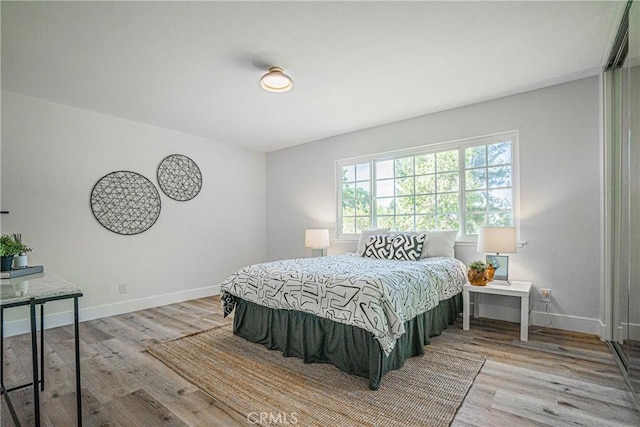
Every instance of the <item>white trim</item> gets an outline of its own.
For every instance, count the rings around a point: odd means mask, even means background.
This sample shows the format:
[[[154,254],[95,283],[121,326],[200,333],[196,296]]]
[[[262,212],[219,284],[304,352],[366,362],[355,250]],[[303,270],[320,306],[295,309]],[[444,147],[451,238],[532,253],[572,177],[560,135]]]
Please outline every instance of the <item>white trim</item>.
[[[207,297],[220,294],[220,285],[211,286],[165,294],[120,302],[112,304],[82,308],[79,311],[79,318],[80,322],[127,313],[174,303],[200,298]],[[47,315],[45,310],[45,329],[73,324],[73,311],[60,312]],[[27,318],[6,322],[3,326],[4,336],[7,337],[27,333],[30,331],[30,320]],[[82,305],[82,298],[79,298],[80,306]]]
[[[608,340],[607,335],[607,326],[601,319],[599,322],[598,328],[599,326],[599,337],[601,341],[606,341]]]
[[[549,328],[559,329],[601,336],[601,323],[599,319],[590,318],[553,313],[549,313],[537,311],[532,311],[530,315],[532,326],[543,326],[548,324],[551,317],[551,324]]]
[[[619,327],[615,328],[615,335],[613,339],[610,341],[614,341],[621,345],[625,344],[624,343],[624,338],[623,340],[624,334],[624,330],[622,326],[617,326]]]
[[[477,239],[465,239],[463,240],[455,240],[455,247],[477,247]],[[332,239],[332,242],[340,244],[357,244],[359,241],[359,237],[355,238],[349,238],[343,237],[341,238]],[[518,241],[516,244],[518,248],[521,248],[529,242],[525,241]]]
[[[629,340],[636,341],[640,341],[640,324],[634,323],[621,323],[622,334],[621,338],[624,339],[626,338],[628,333]]]
[[[519,131],[514,131],[513,134],[514,140],[511,148],[512,150],[511,176],[512,180],[511,185],[512,191],[513,225],[516,230],[516,239],[519,244],[521,240],[520,232],[521,230],[520,189],[520,162],[519,160],[520,156],[519,147],[520,143],[519,138]],[[522,243],[526,245],[526,242]]]
[[[468,247],[477,247],[477,239],[467,239],[465,240],[456,240],[455,242],[455,246]],[[516,247],[521,248],[529,242],[525,241],[522,241],[520,240],[516,242]]]
[[[373,160],[395,159],[406,155],[430,153],[442,151],[449,149],[463,148],[468,146],[472,146],[477,143],[484,144],[489,144],[503,141],[505,136],[518,138],[519,130],[514,129],[507,131],[485,135],[477,136],[442,142],[437,142],[398,150],[394,150],[362,156],[359,156],[336,160],[336,165],[366,162]]]
[[[194,299],[212,296],[220,294],[220,285],[216,285],[183,291],[99,306],[80,308],[79,316],[80,322],[112,316]],[[551,328],[560,329],[598,335],[603,339],[603,331],[605,327],[599,319],[595,319],[551,313],[531,311],[531,326],[542,326],[548,324],[550,315],[552,322]],[[45,315],[45,329],[73,324],[73,311],[69,311]],[[6,322],[3,328],[5,337],[28,333],[30,328],[29,319],[20,319],[14,321]],[[640,337],[640,324],[633,324],[631,331],[633,336]],[[497,320],[511,320],[498,318]]]
[[[599,169],[600,177],[600,255],[600,281],[601,285],[600,300],[600,311],[601,331],[600,336],[606,340],[615,340],[616,332],[613,327],[613,306],[615,302],[613,290],[613,277],[612,241],[611,237],[613,232],[611,218],[613,209],[612,194],[613,180],[611,168],[613,129],[611,108],[612,100],[612,91],[608,89],[612,84],[612,74],[603,71],[600,75],[600,106],[601,110],[600,119],[600,165]]]

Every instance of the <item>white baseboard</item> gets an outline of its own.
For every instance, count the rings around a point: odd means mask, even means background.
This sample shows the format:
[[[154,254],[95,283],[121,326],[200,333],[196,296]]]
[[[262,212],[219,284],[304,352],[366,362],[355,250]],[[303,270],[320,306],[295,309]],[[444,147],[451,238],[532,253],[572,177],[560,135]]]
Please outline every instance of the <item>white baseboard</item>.
[[[220,285],[211,286],[172,293],[159,295],[98,306],[88,307],[81,307],[79,311],[79,322],[112,316],[184,301],[216,295],[220,295]],[[45,329],[68,325],[73,323],[73,311],[60,312],[47,315],[45,309]],[[3,326],[3,332],[5,337],[27,333],[30,331],[30,320],[26,318],[7,322]]]
[[[220,285],[211,286],[155,296],[98,306],[80,308],[79,313],[80,322],[132,312],[149,308],[220,294]],[[551,323],[549,327],[559,329],[598,335],[602,338],[604,334],[604,325],[597,319],[551,313],[532,311],[530,319],[531,326],[546,326],[551,318]],[[45,329],[73,324],[73,311],[45,314]],[[6,337],[30,332],[30,325],[29,318],[6,322],[3,328],[5,338]],[[630,324],[632,339],[640,340],[640,324]],[[487,316],[487,312],[479,315],[499,320],[514,321],[511,316]]]
[[[622,335],[623,339],[627,340],[627,331],[628,333],[628,339],[635,341],[640,341],[640,324],[630,323],[623,323],[622,326],[623,332],[622,330]]]
[[[634,341],[640,341],[640,324],[636,323],[623,323],[613,328],[612,337],[608,337],[607,334],[608,332],[607,325],[600,321],[599,327],[601,340],[605,341],[608,340],[616,342],[622,344],[628,339]],[[627,337],[627,333],[629,334]]]
[[[596,335],[602,338],[601,324],[600,320],[596,319],[552,313],[547,314],[546,312],[532,311],[530,317],[530,322],[532,326],[543,326],[547,325],[551,328],[559,329]],[[547,324],[551,321],[551,325]]]
[[[539,327],[547,325],[552,328],[585,333],[597,335],[602,337],[600,320],[590,318],[553,313],[549,313],[537,311],[530,312],[530,326]],[[478,306],[478,313],[479,317],[512,322],[520,322],[520,306],[509,307],[502,305],[492,305],[483,303]],[[472,309],[471,313],[475,313]]]
[[[605,341],[609,340],[607,326],[606,324],[601,321],[603,320],[599,320],[598,328],[599,330],[599,336],[601,340],[601,341]]]

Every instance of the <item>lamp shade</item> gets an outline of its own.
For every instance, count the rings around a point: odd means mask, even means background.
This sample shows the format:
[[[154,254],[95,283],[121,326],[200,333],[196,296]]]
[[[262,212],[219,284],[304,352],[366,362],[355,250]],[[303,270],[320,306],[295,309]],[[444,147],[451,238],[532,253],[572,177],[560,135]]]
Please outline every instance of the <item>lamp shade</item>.
[[[477,252],[498,253],[516,253],[516,232],[515,227],[482,227],[479,231],[477,243]]]
[[[327,248],[330,246],[329,233],[329,229],[306,229],[305,232],[305,247],[318,249],[321,248]]]

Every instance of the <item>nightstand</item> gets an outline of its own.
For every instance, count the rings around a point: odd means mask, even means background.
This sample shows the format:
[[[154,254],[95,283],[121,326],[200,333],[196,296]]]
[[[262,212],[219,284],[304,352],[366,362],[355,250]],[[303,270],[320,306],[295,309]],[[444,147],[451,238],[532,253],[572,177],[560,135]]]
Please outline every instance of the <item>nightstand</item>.
[[[489,283],[485,286],[474,286],[468,283],[463,286],[463,330],[469,330],[470,326],[470,292],[476,293],[493,294],[517,297],[521,298],[521,326],[520,341],[528,341],[529,307],[529,298],[532,282],[524,281],[511,281],[510,285],[504,285]]]

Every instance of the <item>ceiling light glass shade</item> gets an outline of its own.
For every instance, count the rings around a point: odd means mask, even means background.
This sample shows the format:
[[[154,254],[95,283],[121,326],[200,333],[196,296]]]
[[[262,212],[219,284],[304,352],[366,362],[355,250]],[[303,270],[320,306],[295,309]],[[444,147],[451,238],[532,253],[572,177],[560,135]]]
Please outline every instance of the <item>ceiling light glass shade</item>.
[[[264,89],[271,92],[285,92],[290,90],[293,86],[293,82],[289,76],[285,74],[283,69],[279,67],[270,67],[269,72],[263,75],[260,80],[260,86]]]

